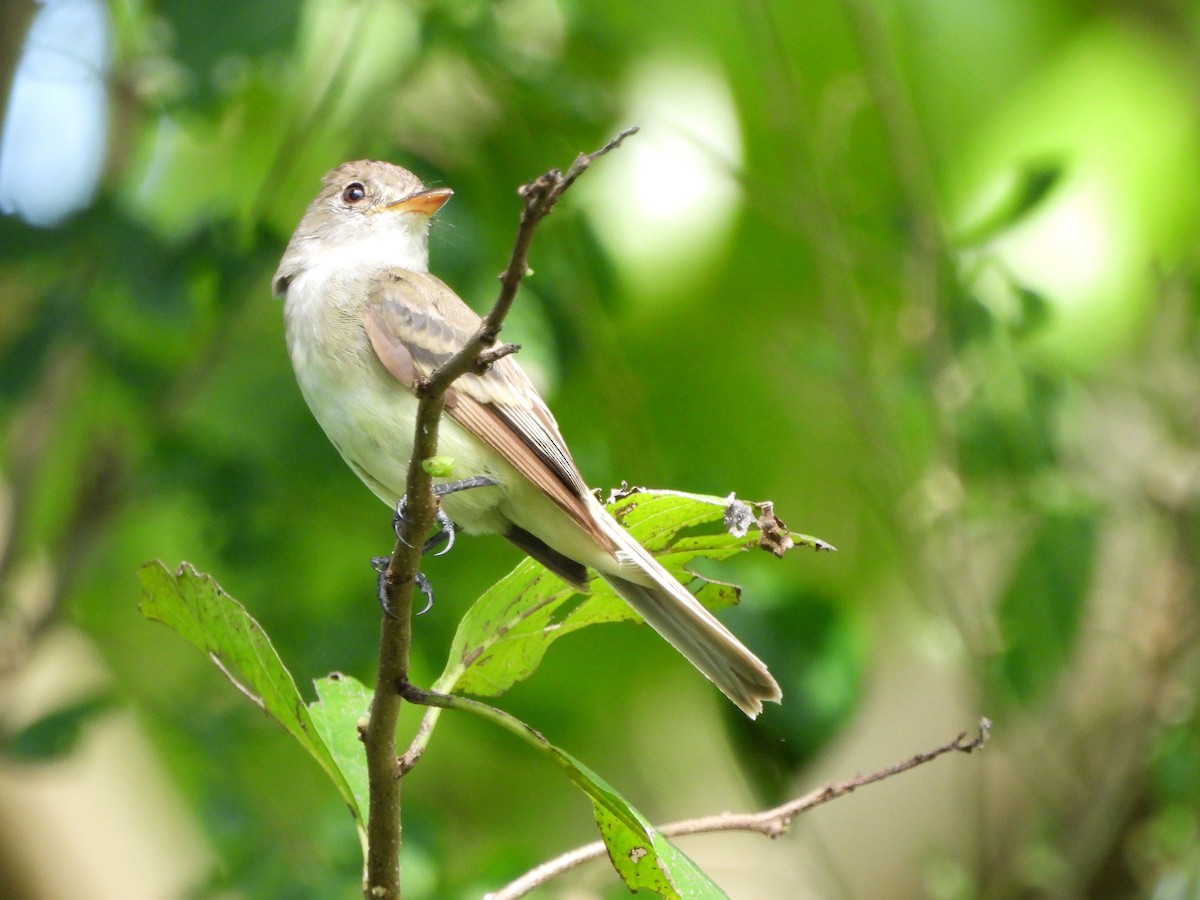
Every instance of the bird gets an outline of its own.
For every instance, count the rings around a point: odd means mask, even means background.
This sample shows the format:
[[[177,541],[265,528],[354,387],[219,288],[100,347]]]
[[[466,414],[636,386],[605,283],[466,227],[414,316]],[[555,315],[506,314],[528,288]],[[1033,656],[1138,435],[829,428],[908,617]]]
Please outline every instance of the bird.
[[[432,216],[452,197],[449,187],[428,188],[409,170],[384,161],[360,160],[343,163],[327,173],[289,241],[271,284],[282,299],[287,349],[302,394],[317,422],[350,468],[378,498],[394,508],[404,497],[418,402],[414,387],[470,340],[482,320],[452,289],[429,271],[428,237]],[[439,452],[453,459],[454,470],[484,485],[442,497],[445,512],[467,534],[500,534],[576,589],[587,591],[588,570],[594,571],[654,629],[751,719],[760,714],[764,701],[780,702],[782,691],[765,664],[744,645],[603,508],[581,476],[552,413],[514,356],[503,356],[484,371],[464,374],[448,389],[439,430]]]

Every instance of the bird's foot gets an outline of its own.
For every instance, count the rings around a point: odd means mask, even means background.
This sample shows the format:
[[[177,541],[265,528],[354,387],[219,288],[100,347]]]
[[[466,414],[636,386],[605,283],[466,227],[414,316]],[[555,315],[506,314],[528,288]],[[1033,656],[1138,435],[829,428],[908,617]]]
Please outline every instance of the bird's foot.
[[[435,550],[444,543],[445,547],[434,554],[438,556],[446,555],[454,545],[457,526],[439,505],[435,516],[436,530],[425,542],[421,551],[423,555]],[[495,486],[499,482],[487,476],[478,475],[455,481],[433,485],[432,492],[439,499],[450,494],[481,487]],[[372,566],[379,575],[377,590],[380,605],[386,616],[395,617],[387,602],[386,573],[391,557],[377,557],[372,559]],[[409,547],[403,536],[407,496],[402,496],[396,506],[392,521],[393,529],[399,541]],[[433,607],[433,591],[427,578],[419,572],[415,574],[414,583],[427,599],[426,606],[416,614],[421,616]]]
[[[441,556],[449,552],[454,544],[457,527],[445,512],[439,505],[435,519],[437,530],[423,545],[422,556],[445,543],[445,547],[435,554]],[[499,482],[487,476],[478,475],[463,479],[434,485],[431,492],[439,499],[450,494],[481,487],[495,486]],[[407,496],[400,497],[393,518],[393,528],[399,540],[404,543],[403,530]]]
[[[391,618],[397,618],[397,614],[392,610],[388,601],[386,580],[390,557],[372,557],[372,566],[378,574],[377,587],[377,596],[380,607],[384,614]],[[422,615],[429,611],[432,607],[434,602],[432,587],[427,577],[418,571],[414,577],[415,587],[426,597],[426,605],[415,614]]]
[[[432,490],[435,495],[439,497],[458,492],[483,487],[495,486],[499,483],[489,476],[477,475],[455,481],[438,484],[433,486]]]

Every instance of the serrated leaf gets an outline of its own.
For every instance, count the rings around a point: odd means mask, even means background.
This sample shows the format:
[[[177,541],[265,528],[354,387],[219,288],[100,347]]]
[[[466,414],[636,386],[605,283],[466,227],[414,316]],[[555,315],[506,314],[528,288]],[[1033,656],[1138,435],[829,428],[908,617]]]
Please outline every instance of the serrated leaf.
[[[330,749],[295,684],[261,626],[238,601],[226,593],[210,576],[201,574],[185,562],[172,574],[159,560],[143,564],[137,571],[144,595],[138,610],[149,619],[161,622],[211,658],[234,685],[275,719],[306,749],[333,782],[350,809],[365,847],[364,809]],[[338,715],[322,713],[325,727],[330,725]]]
[[[496,696],[534,672],[551,644],[564,636],[589,625],[640,619],[601,579],[592,579],[586,597],[532,560],[525,560],[478,599],[459,625],[445,669],[433,687],[440,692]],[[608,508],[669,572],[686,584],[707,608],[718,609],[738,602],[738,588],[699,576],[687,567],[697,559],[720,560],[769,543],[772,553],[780,553],[777,533],[770,542],[757,526],[768,519],[777,523],[767,505],[759,505],[755,526],[741,532],[740,538],[726,530],[726,519],[732,502],[747,507],[738,500],[637,489],[623,493],[608,504]],[[824,541],[784,530],[783,534],[797,545],[831,550]]]
[[[447,665],[432,687],[439,692],[464,692],[487,696],[499,695],[533,671],[551,642],[561,635],[552,624],[559,607],[577,591],[531,560],[525,560],[481,596],[460,623],[452,643]]]

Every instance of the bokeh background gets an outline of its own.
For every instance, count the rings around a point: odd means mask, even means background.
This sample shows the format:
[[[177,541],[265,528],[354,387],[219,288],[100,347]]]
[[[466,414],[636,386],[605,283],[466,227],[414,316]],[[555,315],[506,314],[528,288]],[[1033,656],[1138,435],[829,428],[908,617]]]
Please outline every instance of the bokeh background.
[[[0,10],[0,427],[0,895],[16,898],[357,897],[360,862],[354,832],[336,794],[301,750],[175,635],[138,617],[135,567],[154,557],[211,572],[260,619],[302,687],[333,669],[371,680],[378,623],[369,558],[390,548],[389,515],[344,467],[307,413],[291,375],[269,277],[322,172],[347,158],[388,158],[456,191],[432,232],[433,269],[478,308],[490,303],[515,230],[517,185],[636,122],[643,131],[586,175],[537,234],[529,279],[506,331],[543,387],[587,478],[772,500],[790,526],[837,544],[838,554],[744,557],[714,573],[745,585],[744,604],[726,617],[785,683],[785,704],[748,724],[647,629],[610,625],[556,645],[538,675],[501,702],[599,772],[656,821],[762,806],[943,743],[987,714],[996,726],[983,754],[945,759],[812,812],[776,843],[747,834],[689,839],[682,845],[736,898],[1195,897],[1200,890],[1200,724],[1196,710],[1200,480],[1200,7],[1186,0],[751,0],[707,3],[520,0],[489,2],[10,0]],[[473,898],[593,835],[587,801],[523,745],[484,724],[448,715],[405,789],[405,876],[408,898]],[[474,538],[427,566],[439,604],[418,622],[415,678],[436,675],[461,610],[518,558],[501,540]],[[599,864],[539,895],[576,898],[626,896]]]

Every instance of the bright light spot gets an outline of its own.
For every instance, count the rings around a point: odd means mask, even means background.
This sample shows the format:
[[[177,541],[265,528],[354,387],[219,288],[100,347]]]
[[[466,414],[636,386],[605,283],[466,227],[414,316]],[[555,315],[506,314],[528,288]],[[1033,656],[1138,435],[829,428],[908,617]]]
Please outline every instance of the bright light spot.
[[[1148,33],[1104,22],[1082,34],[980,125],[971,149],[959,160],[957,196],[951,220],[968,231],[991,211],[1004,210],[1000,199],[1013,193],[1013,178],[1043,160],[1062,164],[1061,179],[1032,211],[987,243],[963,253],[964,272],[996,262],[973,288],[999,315],[1020,314],[1014,286],[1032,288],[1046,303],[1047,318],[1029,337],[1044,358],[1086,368],[1101,363],[1136,342],[1159,291],[1158,276],[1195,251],[1195,207],[1200,200],[1200,137],[1186,64],[1163,50]]]
[[[640,125],[642,130],[594,168],[582,182],[586,204],[600,236],[631,285],[650,295],[682,295],[719,261],[740,199],[736,176],[742,161],[741,138],[733,101],[724,78],[712,68],[674,59],[662,59],[639,66],[629,77],[627,122]]]
[[[1131,215],[1113,181],[1114,173],[1098,165],[1081,165],[1051,195],[1042,207],[980,249],[963,255],[968,268],[985,261],[982,275],[973,282],[974,291],[1000,321],[1017,321],[1022,313],[1013,285],[1033,290],[1049,304],[1050,320],[1037,335],[1041,348],[1064,360],[1082,362],[1109,349],[1136,326],[1137,307],[1130,298],[1146,290],[1142,283],[1149,274],[1148,256],[1153,253],[1131,224]],[[989,259],[999,263],[998,267],[986,265]]]
[[[33,225],[52,226],[88,204],[95,192],[103,167],[108,114],[105,84],[110,55],[108,11],[102,0],[48,0],[34,17],[14,77],[0,148],[0,212],[17,214]]]
[[[1064,308],[1084,303],[1094,291],[1095,285],[1104,283],[1123,269],[1125,250],[1124,236],[1114,234],[1114,226],[1120,219],[1105,201],[1102,182],[1092,179],[1078,178],[1062,188],[1045,209],[994,242],[991,249],[1005,260],[1005,264],[1017,281],[1053,298],[1057,306]]]

